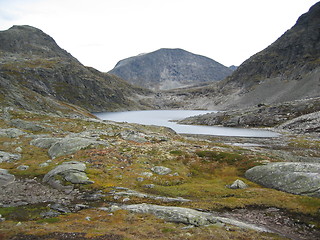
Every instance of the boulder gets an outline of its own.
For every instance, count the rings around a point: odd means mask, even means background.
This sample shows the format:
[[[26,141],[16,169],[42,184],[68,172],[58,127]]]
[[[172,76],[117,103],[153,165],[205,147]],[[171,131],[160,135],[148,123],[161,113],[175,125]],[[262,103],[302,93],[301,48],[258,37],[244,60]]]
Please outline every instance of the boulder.
[[[75,138],[64,138],[56,142],[49,148],[48,152],[49,156],[53,159],[64,155],[72,154],[78,151],[91,145],[95,145],[100,143],[96,141],[95,140],[77,137],[73,137]]]
[[[226,187],[232,189],[244,189],[248,188],[248,185],[241,180],[238,179],[234,181],[231,185],[227,185]]]
[[[28,134],[23,131],[19,129],[15,128],[8,128],[6,129],[0,129],[0,137],[16,138],[23,135],[25,135]]]
[[[0,152],[0,163],[5,162],[11,162],[21,159],[21,155],[19,154],[14,154],[1,151]]]
[[[266,165],[258,166],[252,168],[246,171],[245,176],[250,180],[269,188],[273,188],[279,190],[294,194],[303,195],[320,198],[320,163],[311,163],[289,162],[279,162],[277,163],[270,163]]]
[[[16,168],[19,170],[24,171],[28,169],[30,167],[27,165],[21,165]]]
[[[0,169],[0,186],[2,187],[7,185],[15,181],[15,176],[9,173],[8,170],[4,169]]]
[[[90,181],[85,172],[86,166],[85,164],[77,161],[71,161],[69,162],[65,162],[55,168],[46,174],[43,179],[43,182],[47,182],[47,183],[51,182],[52,178],[54,180],[56,176],[60,175],[65,179],[63,180],[70,182],[74,184],[90,184],[94,182]]]
[[[165,175],[169,174],[172,170],[169,168],[162,166],[156,166],[150,169],[155,173],[159,175]]]
[[[163,219],[167,221],[182,223],[190,225],[198,226],[202,226],[212,224],[219,224],[217,225],[226,224],[230,224],[241,228],[255,230],[255,231],[270,232],[266,228],[260,227],[255,225],[242,222],[230,218],[220,217],[215,215],[211,213],[203,212],[192,209],[180,207],[164,206],[143,203],[143,204],[126,205],[118,206],[113,205],[107,210],[111,211],[115,211],[121,209],[126,210],[137,213],[144,214],[152,214],[159,218]]]
[[[46,148],[46,149],[50,148],[53,144],[57,143],[57,142],[62,140],[62,138],[44,138],[40,137],[42,138],[36,138],[31,141],[30,144],[41,148]]]

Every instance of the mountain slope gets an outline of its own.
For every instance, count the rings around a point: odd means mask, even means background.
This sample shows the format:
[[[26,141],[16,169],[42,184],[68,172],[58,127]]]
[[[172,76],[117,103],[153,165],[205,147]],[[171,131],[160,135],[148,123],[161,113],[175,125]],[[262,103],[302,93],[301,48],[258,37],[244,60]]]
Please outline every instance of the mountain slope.
[[[136,85],[158,90],[159,89],[170,89],[198,84],[204,82],[209,82],[221,80],[232,73],[232,70],[209,58],[191,53],[181,49],[160,49],[156,51],[128,58],[120,61],[110,72]]]
[[[18,106],[27,109],[46,109],[43,98],[61,101],[77,105],[85,108],[90,111],[110,111],[120,109],[130,109],[145,108],[149,107],[134,100],[136,96],[148,94],[148,91],[140,88],[134,87],[123,80],[110,74],[100,72],[92,68],[86,67],[64,50],[59,47],[52,38],[38,29],[28,26],[14,26],[8,30],[0,32],[0,52],[1,56],[0,69],[0,76],[1,80],[0,89],[1,106]]]
[[[264,104],[274,104],[308,98],[320,97],[320,2],[310,8],[310,10],[299,18],[294,26],[283,34],[279,39],[262,51],[254,55],[246,61],[234,71],[232,75],[223,80],[213,84],[201,87],[179,90],[163,94],[162,98],[157,100],[158,103],[164,102],[164,105],[181,107],[208,109],[236,109]],[[170,98],[174,101],[169,102]]]

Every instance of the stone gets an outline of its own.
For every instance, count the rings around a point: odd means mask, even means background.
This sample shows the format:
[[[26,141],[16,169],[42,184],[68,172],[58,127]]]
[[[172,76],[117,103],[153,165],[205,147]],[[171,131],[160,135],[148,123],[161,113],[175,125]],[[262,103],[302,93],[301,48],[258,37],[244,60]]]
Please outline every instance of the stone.
[[[17,147],[16,149],[15,147],[15,151],[21,153],[23,151],[21,147]]]
[[[10,123],[11,125],[18,128],[27,130],[36,132],[43,131],[44,131],[48,129],[44,127],[33,122],[21,120],[22,119],[14,119],[10,121]]]
[[[128,130],[126,131],[124,131],[120,133],[121,137],[126,140],[131,141],[142,143],[149,141],[145,138],[148,137],[143,133],[138,132],[130,130],[130,131]]]
[[[58,166],[53,169],[44,176],[43,181],[48,183],[51,180],[55,178],[55,176],[59,175],[63,177],[65,181],[72,182],[70,183],[77,184],[90,184],[94,182],[90,181],[85,172],[86,166],[85,164],[77,161],[71,161],[69,162],[65,162]]]
[[[73,137],[75,138],[64,138],[59,141],[55,143],[49,148],[48,152],[49,156],[53,159],[60,156],[72,154],[91,145],[96,145],[100,142],[95,141],[95,140],[77,137]]]
[[[16,138],[23,135],[26,135],[27,133],[19,129],[15,128],[8,128],[6,129],[0,129],[0,137]]]
[[[30,144],[35,146],[38,147],[47,149],[51,147],[53,145],[59,141],[63,140],[61,139],[63,138],[50,138],[44,137],[46,138],[36,138],[31,141],[30,140]]]
[[[155,187],[155,185],[153,184],[146,184],[142,186],[145,188],[151,188],[151,189]]]
[[[226,187],[232,189],[244,189],[248,188],[248,185],[241,180],[238,179],[234,181],[231,185],[227,185]]]
[[[19,170],[20,170],[24,171],[28,169],[30,167],[27,165],[21,165],[16,168]]]
[[[303,195],[320,198],[320,163],[279,162],[275,163],[270,163],[266,165],[258,166],[252,168],[246,171],[245,177],[250,180],[257,183],[269,188],[272,188],[294,194]]]
[[[149,178],[153,176],[153,173],[149,172],[143,172],[139,175]]]
[[[63,213],[69,213],[71,212],[69,208],[65,206],[64,206],[61,204],[57,203],[52,205],[51,204],[50,208],[56,211]]]
[[[12,162],[18,160],[22,159],[21,158],[21,155],[19,154],[14,154],[1,151],[0,152],[0,163],[5,162]]]
[[[41,214],[39,215],[44,218],[50,218],[57,217],[61,214],[59,212],[51,210],[48,211],[39,213]]]
[[[203,212],[192,209],[180,207],[164,206],[142,203],[144,204],[123,205],[109,208],[109,211],[116,211],[120,209],[126,210],[132,212],[142,214],[152,214],[159,218],[163,219],[167,221],[181,223],[189,225],[199,226],[203,226],[213,224],[230,224],[241,228],[264,232],[270,232],[268,229],[254,225],[228,218],[222,217],[217,216],[211,213]]]
[[[8,170],[4,169],[0,169],[0,186],[2,187],[7,185],[15,181],[15,176],[9,173]]]
[[[165,175],[169,174],[172,170],[169,168],[162,166],[156,166],[150,169],[155,173],[159,175]]]

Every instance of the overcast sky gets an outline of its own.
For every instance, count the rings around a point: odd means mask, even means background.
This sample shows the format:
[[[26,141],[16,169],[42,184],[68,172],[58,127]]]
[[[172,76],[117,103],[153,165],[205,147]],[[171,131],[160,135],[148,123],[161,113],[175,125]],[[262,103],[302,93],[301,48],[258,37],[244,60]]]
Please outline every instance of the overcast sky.
[[[0,30],[5,30],[14,25],[29,25],[39,28],[55,39],[58,45],[69,52],[85,65],[96,68],[101,71],[110,71],[119,60],[142,53],[151,52],[161,48],[181,48],[191,52],[209,57],[227,66],[240,64],[255,53],[264,49],[294,25],[299,16],[307,11],[317,0],[0,0]]]

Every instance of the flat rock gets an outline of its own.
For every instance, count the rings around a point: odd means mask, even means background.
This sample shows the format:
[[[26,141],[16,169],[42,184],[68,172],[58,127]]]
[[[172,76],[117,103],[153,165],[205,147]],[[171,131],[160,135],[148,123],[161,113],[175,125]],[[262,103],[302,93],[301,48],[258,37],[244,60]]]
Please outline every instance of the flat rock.
[[[21,155],[19,154],[14,154],[6,152],[0,151],[0,163],[5,162],[11,162],[21,159]]]
[[[310,163],[288,162],[279,162],[277,163],[270,163],[266,165],[254,167],[246,171],[245,176],[250,180],[269,188],[272,188],[294,194],[303,195],[320,198],[320,163]]]
[[[16,138],[17,137],[24,135],[28,134],[27,133],[19,129],[15,128],[9,128],[5,129],[0,129],[0,137]]]
[[[18,128],[27,130],[36,132],[43,131],[47,130],[48,129],[40,125],[33,122],[21,120],[22,119],[14,119],[10,121],[10,123],[11,125]]]
[[[56,143],[62,140],[62,138],[56,138],[44,137],[46,138],[40,137],[42,138],[36,138],[30,141],[30,144],[38,147],[47,149],[49,148]]]
[[[7,185],[15,181],[15,176],[9,173],[8,170],[4,169],[0,169],[0,186],[2,187]]]
[[[248,188],[248,185],[241,180],[238,179],[234,181],[231,185],[227,185],[226,187],[232,189],[244,189]]]
[[[43,181],[48,183],[58,175],[63,176],[64,180],[70,182],[74,184],[89,184],[94,182],[90,181],[85,172],[86,166],[85,164],[77,161],[71,161],[69,162],[65,162],[58,166],[53,169],[44,176]]]
[[[96,141],[91,139],[76,137],[73,138],[64,138],[56,142],[49,148],[48,152],[49,156],[53,159],[64,155],[72,154],[78,151],[91,145],[96,145],[100,143]]]
[[[230,224],[241,228],[255,230],[255,231],[270,232],[267,229],[251,224],[246,223],[236,220],[230,218],[220,217],[215,215],[211,213],[203,212],[192,209],[180,207],[164,206],[142,203],[144,204],[139,204],[116,206],[112,206],[109,210],[113,211],[121,209],[126,210],[137,213],[148,214],[152,214],[158,217],[167,221],[182,223],[190,225],[199,226],[203,226],[213,224]]]

